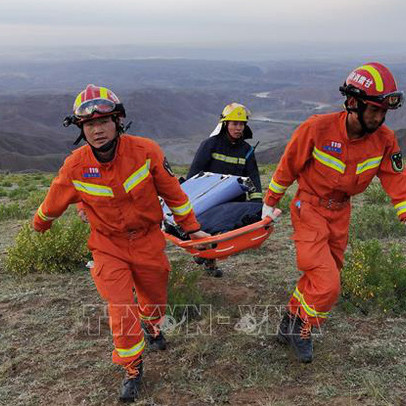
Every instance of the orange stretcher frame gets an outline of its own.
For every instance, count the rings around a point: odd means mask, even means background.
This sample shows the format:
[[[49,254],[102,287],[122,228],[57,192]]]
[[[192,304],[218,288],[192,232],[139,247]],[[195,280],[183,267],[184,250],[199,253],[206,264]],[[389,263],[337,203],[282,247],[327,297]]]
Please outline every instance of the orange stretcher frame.
[[[282,213],[279,209],[275,209],[274,215],[275,219],[267,217],[260,221],[228,232],[202,239],[184,241],[174,236],[164,232],[165,238],[178,246],[187,250],[193,256],[209,259],[224,259],[245,250],[257,248],[268,238],[273,231],[276,218]]]

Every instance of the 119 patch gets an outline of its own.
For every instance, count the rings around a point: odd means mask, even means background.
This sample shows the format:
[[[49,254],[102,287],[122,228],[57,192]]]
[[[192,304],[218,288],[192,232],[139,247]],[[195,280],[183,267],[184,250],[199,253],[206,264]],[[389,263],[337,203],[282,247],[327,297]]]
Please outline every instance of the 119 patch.
[[[403,170],[403,163],[402,154],[400,151],[396,153],[391,155],[391,159],[393,170],[396,172],[402,172]]]

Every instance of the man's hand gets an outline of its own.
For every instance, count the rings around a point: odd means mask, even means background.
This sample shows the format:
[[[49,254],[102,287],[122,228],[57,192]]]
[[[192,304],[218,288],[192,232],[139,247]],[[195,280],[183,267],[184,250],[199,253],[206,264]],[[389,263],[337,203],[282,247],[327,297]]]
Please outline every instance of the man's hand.
[[[211,235],[205,232],[200,230],[201,231],[193,232],[195,233],[190,233],[189,236],[192,240],[197,240],[206,238],[211,236]],[[208,246],[203,244],[199,245],[201,244],[193,246],[198,250],[204,250],[208,248]]]
[[[43,233],[50,229],[52,224],[52,222],[39,222],[34,220],[32,223],[32,225],[33,229],[37,232]]]
[[[265,204],[263,204],[262,210],[262,214],[261,218],[264,219],[265,217],[269,217],[273,220],[275,220],[277,217],[274,212],[275,212],[275,208],[271,206],[269,206]]]
[[[192,240],[193,238],[193,240],[206,238],[211,236],[211,235],[201,230],[190,234],[189,235]]]

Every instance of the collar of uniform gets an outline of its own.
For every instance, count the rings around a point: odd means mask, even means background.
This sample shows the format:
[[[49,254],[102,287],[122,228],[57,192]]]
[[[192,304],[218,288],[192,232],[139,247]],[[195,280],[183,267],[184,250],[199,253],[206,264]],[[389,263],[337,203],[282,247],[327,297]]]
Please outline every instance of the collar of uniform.
[[[345,138],[347,142],[349,142],[351,141],[348,136],[346,124],[348,113],[347,111],[343,111],[340,113],[339,124],[339,129],[341,134],[344,134],[344,138]]]
[[[236,146],[241,145],[244,141],[242,137],[237,139],[235,142],[232,142],[229,137],[226,133],[223,133],[223,138],[226,142],[227,143],[232,146]]]
[[[371,138],[372,137],[378,137],[378,139],[382,139],[382,134],[385,128],[388,128],[384,125],[380,126],[375,132],[366,134],[362,137],[353,139],[349,139],[346,127],[346,122],[348,113],[345,111],[341,113],[342,115],[340,118],[340,132],[345,135],[345,139],[350,143],[359,143]]]
[[[340,113],[340,119],[339,123],[340,133],[345,135],[344,137],[347,143],[359,143],[364,141],[369,135],[370,134],[367,134],[359,138],[350,139],[348,136],[346,124],[348,115],[349,113],[346,111],[344,111]]]

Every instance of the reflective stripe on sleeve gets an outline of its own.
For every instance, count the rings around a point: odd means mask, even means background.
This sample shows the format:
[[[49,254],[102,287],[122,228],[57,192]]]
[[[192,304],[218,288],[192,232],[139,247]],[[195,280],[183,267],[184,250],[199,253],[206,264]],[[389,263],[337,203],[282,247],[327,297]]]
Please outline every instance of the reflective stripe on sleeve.
[[[190,201],[188,200],[186,203],[180,206],[174,207],[169,207],[172,212],[174,215],[183,216],[189,213],[192,209],[192,205]]]
[[[249,194],[249,198],[252,199],[258,199],[262,198],[262,193],[256,192],[254,193]]]
[[[394,207],[396,210],[397,215],[399,216],[404,213],[406,212],[406,201],[402,201],[394,206]]]
[[[269,185],[269,189],[276,193],[281,194],[285,193],[287,187],[283,186],[279,184],[272,178]]]
[[[41,204],[37,211],[39,217],[44,221],[51,221],[55,219],[57,217],[53,217],[47,216],[43,213],[42,207],[42,204]]]

